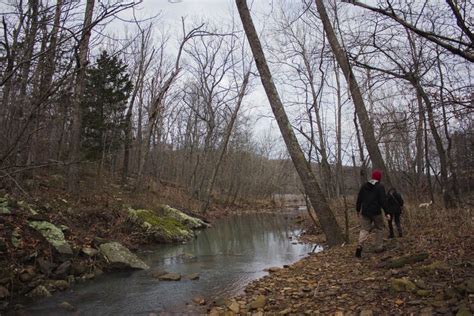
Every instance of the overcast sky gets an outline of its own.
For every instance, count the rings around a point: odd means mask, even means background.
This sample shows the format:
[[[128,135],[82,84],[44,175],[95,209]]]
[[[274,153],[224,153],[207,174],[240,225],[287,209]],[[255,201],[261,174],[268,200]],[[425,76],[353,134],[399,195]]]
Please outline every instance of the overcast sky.
[[[236,23],[241,23],[238,14],[234,0],[144,0],[135,11],[135,15],[139,18],[147,18],[160,15],[158,25],[162,24],[164,30],[168,30],[173,34],[175,29],[178,35],[181,33],[181,17],[185,17],[187,21],[191,24],[192,21],[206,21],[217,23],[221,21],[230,23],[233,15],[236,19]],[[251,110],[248,106],[246,110],[250,112],[254,121],[252,125],[255,129],[255,136],[258,138],[269,133],[279,138],[279,132],[275,121],[272,116],[270,107],[263,89],[260,84],[260,78],[254,81],[258,85],[251,94],[246,97],[247,105],[252,105]],[[253,15],[258,17],[254,22],[259,30],[263,27],[263,17],[271,11],[271,4],[273,0],[257,0],[247,2],[251,6]],[[133,15],[131,11],[122,13],[123,18],[131,18]],[[114,26],[124,22],[114,21]]]

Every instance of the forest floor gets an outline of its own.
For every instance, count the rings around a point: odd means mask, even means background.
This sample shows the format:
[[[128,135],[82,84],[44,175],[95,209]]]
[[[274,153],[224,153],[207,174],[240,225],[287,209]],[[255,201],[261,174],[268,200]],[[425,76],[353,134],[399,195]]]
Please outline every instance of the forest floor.
[[[319,315],[451,315],[466,316],[474,314],[474,237],[472,211],[465,209],[446,211],[435,210],[423,210],[411,208],[403,218],[407,233],[405,237],[385,240],[385,251],[381,253],[374,252],[369,239],[360,259],[355,257],[355,252],[358,229],[356,216],[351,214],[351,243],[314,253],[290,266],[270,268],[268,275],[249,284],[242,295],[227,300],[219,305],[211,305],[208,310],[210,315],[230,315],[234,313],[257,315],[268,314],[273,315],[296,314]],[[305,237],[307,241],[318,243],[323,241],[321,235],[310,235]]]

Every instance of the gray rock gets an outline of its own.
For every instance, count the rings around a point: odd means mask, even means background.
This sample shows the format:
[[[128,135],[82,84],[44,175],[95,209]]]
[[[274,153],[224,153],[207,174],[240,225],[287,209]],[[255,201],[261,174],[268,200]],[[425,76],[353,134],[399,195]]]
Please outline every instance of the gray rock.
[[[161,275],[159,278],[160,280],[165,281],[177,281],[181,280],[181,275],[177,273],[166,273],[168,274]]]
[[[168,272],[160,270],[155,270],[151,272],[151,276],[154,278],[159,279],[159,277],[160,277],[168,273]]]
[[[86,264],[82,261],[77,261],[79,262],[74,262],[72,265],[72,271],[74,275],[79,275],[83,274],[87,271],[87,267]]]
[[[45,259],[41,257],[37,259],[37,263],[42,273],[47,275],[51,273],[51,272],[56,266],[56,265],[48,260]]]
[[[63,291],[67,290],[70,286],[67,280],[50,280],[48,283],[48,287],[49,287],[55,290]]]
[[[260,308],[264,308],[266,304],[266,297],[263,295],[257,295],[254,300],[250,303],[248,307],[250,311],[255,310]]]
[[[36,275],[35,270],[34,272],[34,267],[33,267],[29,266],[31,267],[27,267],[20,273],[19,277],[21,281],[26,283],[32,280]]]
[[[38,286],[30,292],[28,294],[29,297],[39,298],[52,296],[48,289],[45,286],[41,285],[40,285]]]
[[[68,302],[64,301],[65,302],[60,303],[58,306],[63,309],[67,311],[74,312],[72,311],[76,311],[76,308]]]
[[[110,268],[117,268],[122,269],[126,268],[137,269],[149,269],[149,266],[140,259],[135,255],[129,251],[126,247],[117,242],[111,242],[100,245],[100,252],[108,262]]]
[[[205,305],[206,303],[206,299],[205,301],[204,297],[197,295],[199,296],[196,296],[192,299],[195,304],[200,305]]]
[[[86,256],[91,257],[93,257],[97,255],[100,252],[96,249],[91,247],[85,247],[81,250]]]
[[[71,262],[69,261],[67,261],[63,263],[54,271],[54,275],[55,274],[59,276],[64,276],[68,274],[71,269]]]
[[[191,274],[190,274],[186,277],[190,280],[198,280],[200,277],[201,276],[197,273],[193,273]]]
[[[30,221],[29,226],[41,233],[44,238],[61,254],[71,255],[73,254],[72,250],[70,246],[66,240],[64,234],[62,230],[51,223],[44,221]]]
[[[0,300],[3,299],[4,299],[10,296],[10,294],[7,288],[6,288],[2,286],[0,286]]]

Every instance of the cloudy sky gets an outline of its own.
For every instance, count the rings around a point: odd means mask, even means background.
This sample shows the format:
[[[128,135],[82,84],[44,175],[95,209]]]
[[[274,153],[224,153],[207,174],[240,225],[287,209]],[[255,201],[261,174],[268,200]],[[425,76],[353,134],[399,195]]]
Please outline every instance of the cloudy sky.
[[[159,15],[159,20],[158,25],[167,31],[181,35],[181,17],[185,17],[189,24],[194,21],[207,21],[215,23],[223,22],[230,23],[233,15],[236,19],[236,23],[240,23],[235,3],[235,0],[144,0],[135,11],[136,17],[143,19]],[[250,113],[254,121],[255,135],[258,138],[270,133],[275,137],[279,137],[279,132],[276,124],[272,116],[270,107],[263,89],[260,84],[260,79],[254,81],[258,85],[247,98],[247,104],[252,104],[252,106],[247,108],[247,113]],[[265,23],[262,22],[271,10],[271,5],[273,0],[251,0],[247,2],[252,9],[252,14],[256,17],[254,21],[258,29],[262,29]],[[122,14],[122,18],[129,19],[134,14],[130,11]],[[119,25],[120,21],[114,21],[113,28]]]

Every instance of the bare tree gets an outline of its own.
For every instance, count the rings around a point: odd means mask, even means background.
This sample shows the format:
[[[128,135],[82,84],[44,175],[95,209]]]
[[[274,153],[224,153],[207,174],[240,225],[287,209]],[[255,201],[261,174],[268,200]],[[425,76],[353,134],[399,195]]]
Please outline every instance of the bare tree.
[[[289,153],[302,182],[306,193],[308,195],[312,205],[318,216],[322,229],[326,236],[329,245],[336,245],[344,242],[344,237],[328,203],[317,182],[310,166],[306,160],[293,131],[276,88],[273,82],[270,70],[267,64],[265,56],[248,8],[247,4],[245,0],[236,0],[237,7],[239,12],[246,35],[253,53],[257,68],[260,74],[261,80],[278,124]]]

